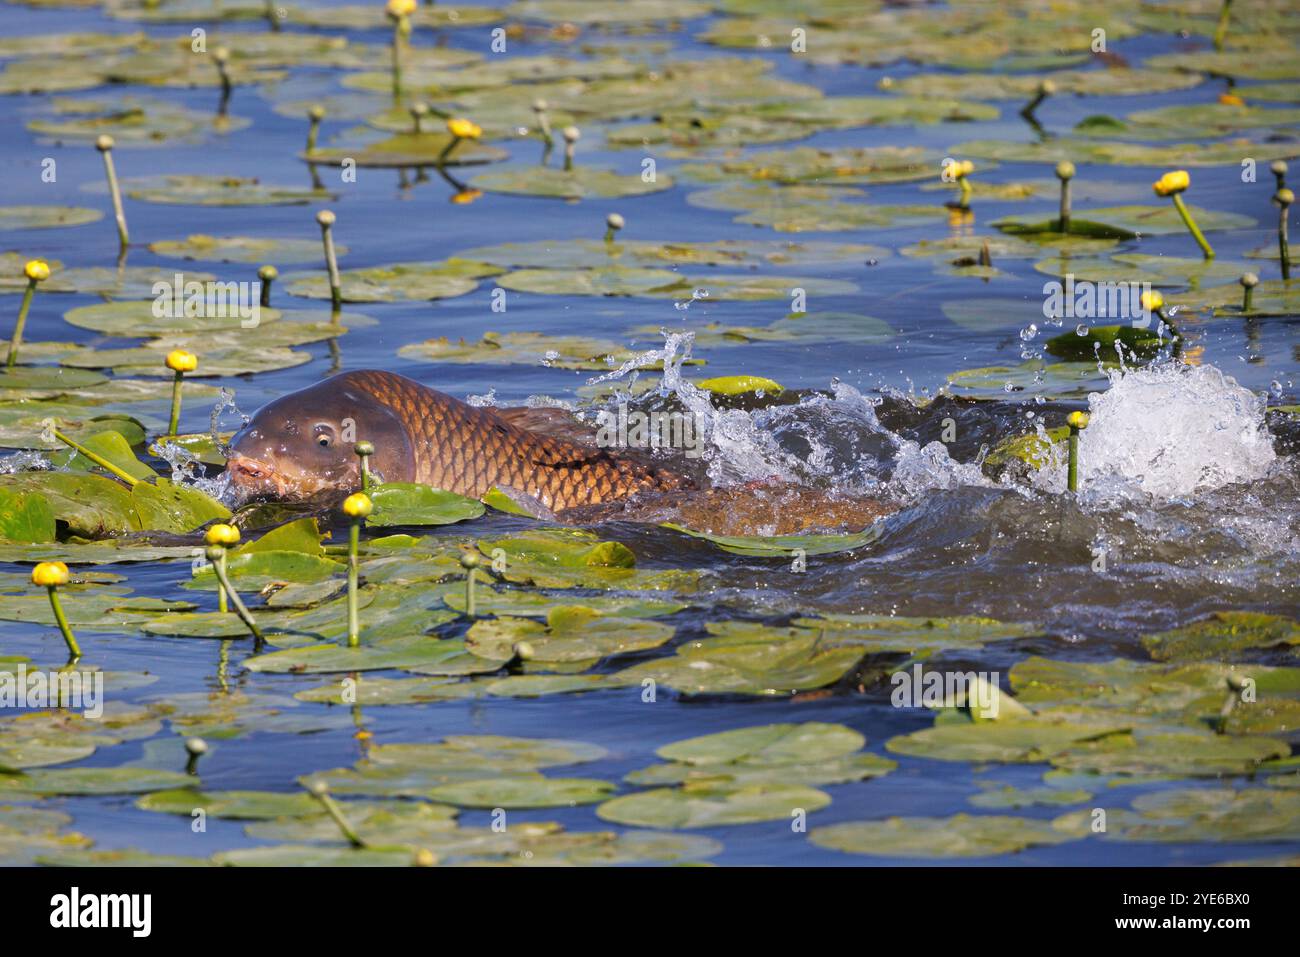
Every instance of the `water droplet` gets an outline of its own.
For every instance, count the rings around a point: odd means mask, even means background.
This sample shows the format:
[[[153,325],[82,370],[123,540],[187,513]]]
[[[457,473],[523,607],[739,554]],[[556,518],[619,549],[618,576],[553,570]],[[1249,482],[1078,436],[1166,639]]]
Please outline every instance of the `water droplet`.
[[[1089,333],[1089,327],[1085,324],[1081,323],[1076,326],[1075,332],[1078,336],[1083,337],[1087,336]]]

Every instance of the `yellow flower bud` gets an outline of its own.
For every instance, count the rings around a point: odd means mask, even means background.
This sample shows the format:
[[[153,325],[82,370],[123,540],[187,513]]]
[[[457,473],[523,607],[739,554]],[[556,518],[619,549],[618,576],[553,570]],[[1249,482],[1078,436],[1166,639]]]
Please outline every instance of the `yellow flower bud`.
[[[1162,308],[1164,304],[1163,295],[1156,289],[1151,291],[1142,293],[1140,297],[1140,304],[1143,310],[1148,311],[1155,311]]]
[[[1187,171],[1179,170],[1166,173],[1152,185],[1154,190],[1159,196],[1169,196],[1186,190],[1190,184],[1190,177]]]
[[[173,350],[166,355],[165,362],[166,366],[173,371],[183,373],[192,372],[197,368],[198,360],[196,355],[186,350]]]
[[[414,13],[417,8],[417,0],[388,0],[385,9],[388,16],[394,19],[399,19],[407,17]]]
[[[343,511],[351,518],[364,518],[370,515],[373,509],[373,503],[369,496],[364,493],[358,492],[347,497],[343,504]]]
[[[448,130],[453,136],[463,139],[478,139],[482,133],[482,128],[467,118],[458,118],[447,119],[446,125]]]
[[[65,563],[60,561],[38,563],[33,569],[31,576],[32,583],[39,586],[48,587],[63,585],[69,581],[69,572]]]
[[[1089,423],[1089,415],[1081,411],[1073,411],[1067,417],[1067,423],[1071,428],[1081,430],[1086,428]]]
[[[240,542],[240,530],[232,525],[219,523],[211,526],[205,533],[205,542],[209,545],[216,545],[232,547]]]
[[[954,179],[961,179],[975,172],[975,164],[968,160],[953,160],[948,166],[948,175]]]
[[[27,262],[24,267],[24,272],[27,278],[34,281],[39,282],[46,280],[50,274],[50,268],[44,260],[36,259]]]

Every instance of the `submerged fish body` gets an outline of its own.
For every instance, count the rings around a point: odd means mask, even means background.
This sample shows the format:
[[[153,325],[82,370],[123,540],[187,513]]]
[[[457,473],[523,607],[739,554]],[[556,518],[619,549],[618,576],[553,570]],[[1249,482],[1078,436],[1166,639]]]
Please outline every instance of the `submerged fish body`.
[[[375,446],[370,468],[385,481],[417,482],[477,499],[497,487],[537,516],[584,524],[613,521],[678,523],[717,535],[786,535],[812,530],[860,530],[894,509],[883,501],[792,486],[763,483],[717,488],[704,488],[690,477],[628,451],[597,447],[594,433],[558,409],[476,407],[396,374],[377,370],[346,372],[266,404],[234,439],[226,465],[231,484],[241,498],[309,499],[330,492],[351,492],[361,485],[356,443],[367,440]]]
[[[226,467],[233,487],[246,496],[305,498],[330,490],[353,490],[360,484],[355,442],[368,441],[376,448],[370,466],[386,481],[418,482],[477,499],[495,487],[554,512],[621,501],[639,492],[661,492],[692,487],[693,482],[677,473],[570,438],[527,427],[545,419],[544,410],[478,408],[397,374],[376,369],[343,373],[267,404],[233,440]]]

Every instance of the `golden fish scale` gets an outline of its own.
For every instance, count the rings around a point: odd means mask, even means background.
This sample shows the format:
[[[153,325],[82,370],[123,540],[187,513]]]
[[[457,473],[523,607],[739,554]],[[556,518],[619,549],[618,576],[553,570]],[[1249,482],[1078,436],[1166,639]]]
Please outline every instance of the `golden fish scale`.
[[[681,487],[684,480],[671,473],[658,471],[593,448],[516,427],[488,409],[471,406],[399,376],[381,372],[353,373],[352,382],[398,414],[410,433],[414,452],[416,481],[477,499],[494,487],[510,488],[529,494],[554,511],[618,500],[642,490],[669,490]]]

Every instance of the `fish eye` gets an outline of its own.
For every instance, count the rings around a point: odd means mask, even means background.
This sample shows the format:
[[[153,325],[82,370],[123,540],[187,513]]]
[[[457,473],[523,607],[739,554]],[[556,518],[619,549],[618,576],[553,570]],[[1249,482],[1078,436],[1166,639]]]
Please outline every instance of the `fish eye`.
[[[318,445],[324,448],[331,447],[334,443],[334,430],[329,426],[323,423],[315,425],[315,440]]]

